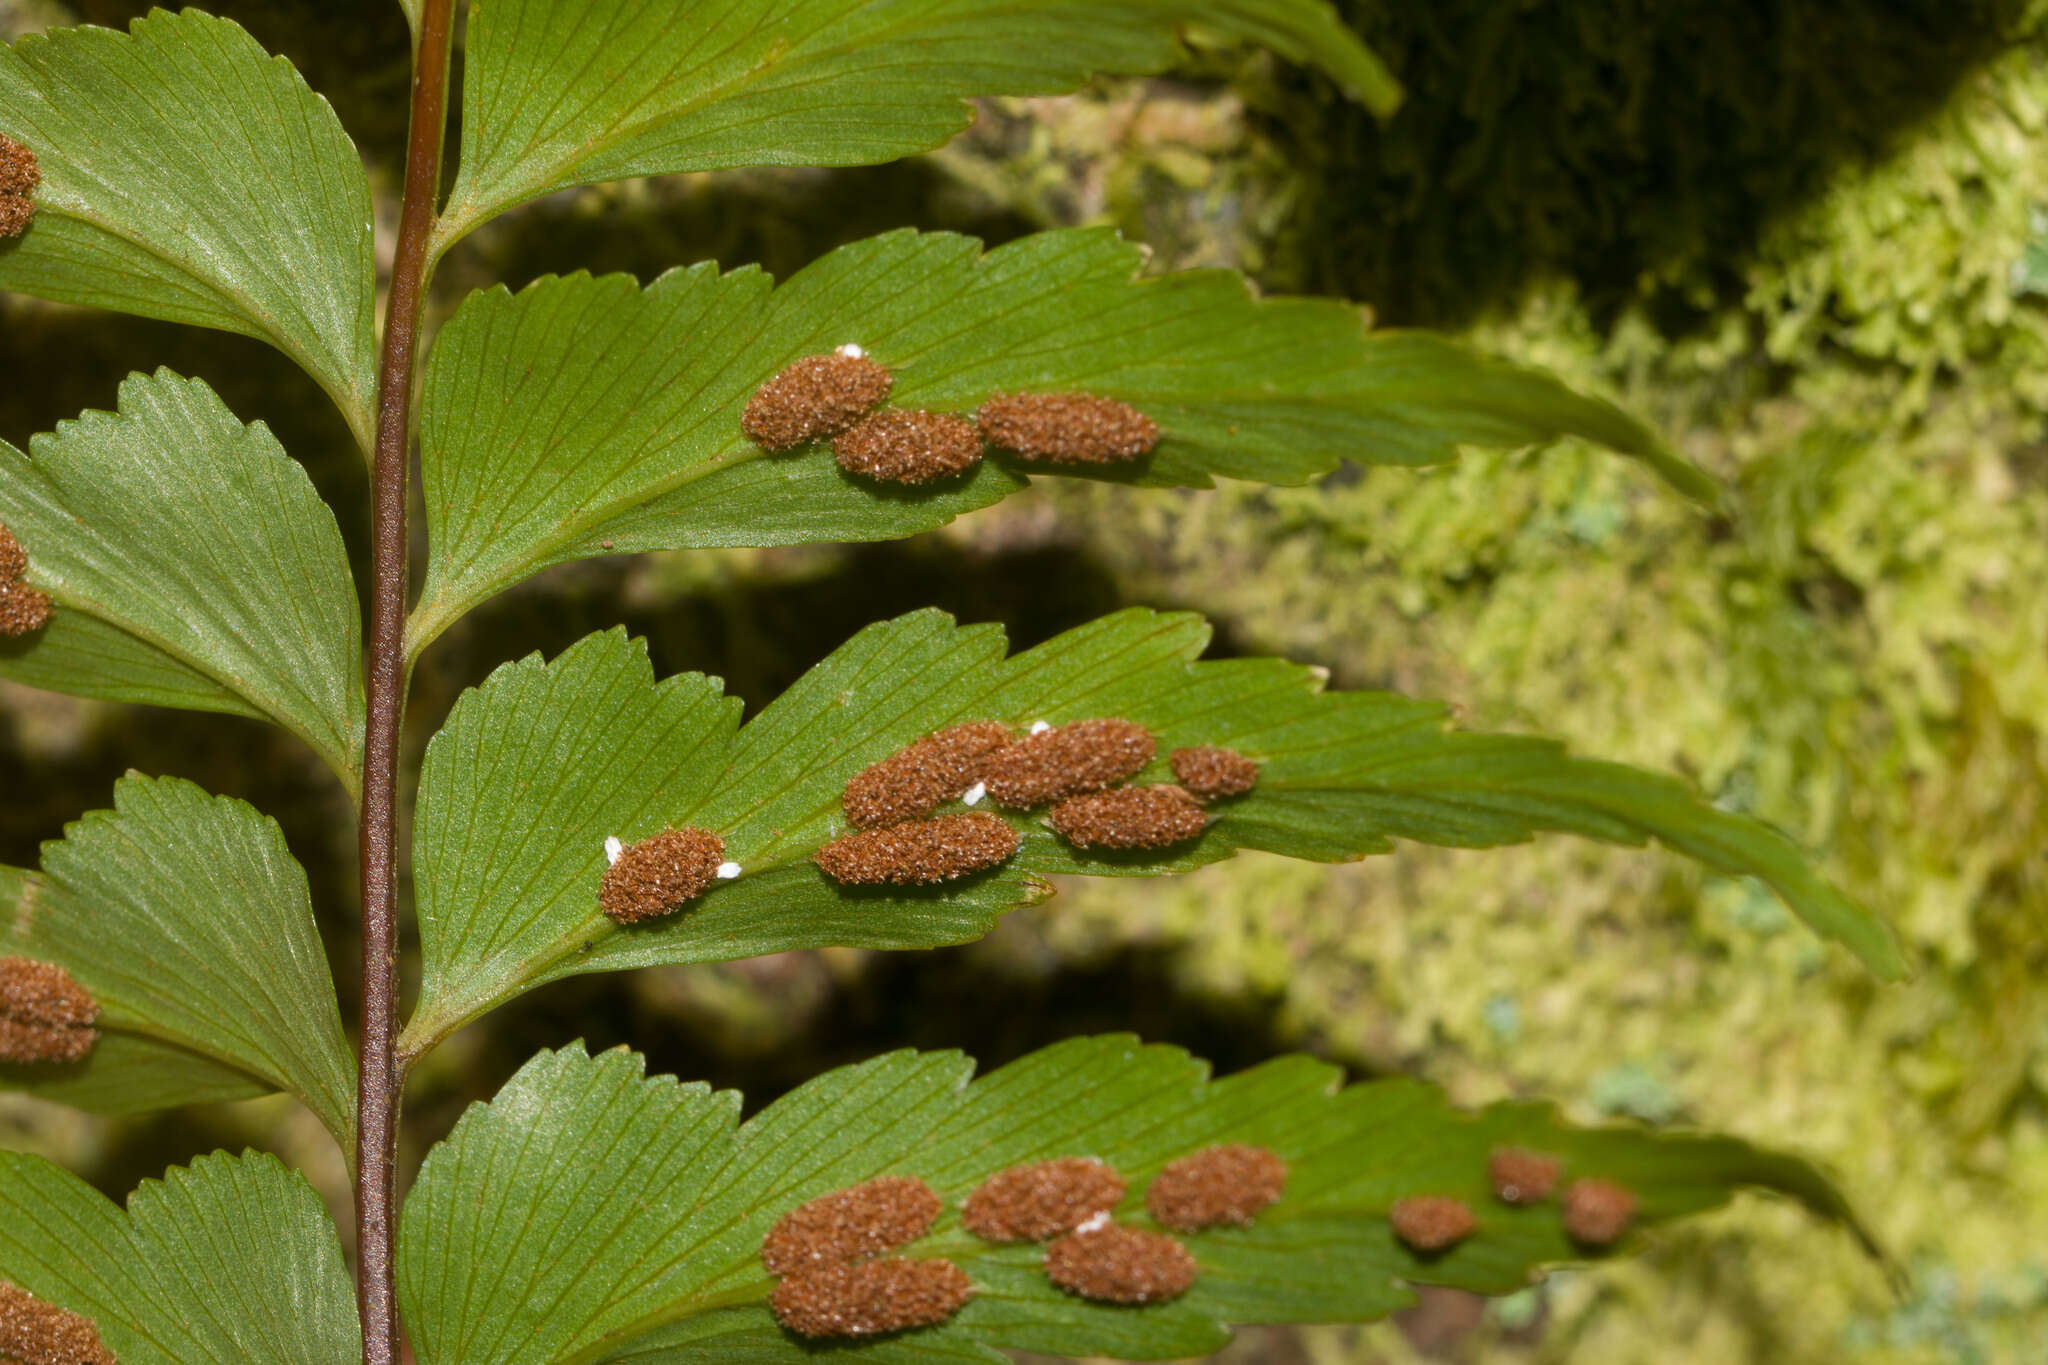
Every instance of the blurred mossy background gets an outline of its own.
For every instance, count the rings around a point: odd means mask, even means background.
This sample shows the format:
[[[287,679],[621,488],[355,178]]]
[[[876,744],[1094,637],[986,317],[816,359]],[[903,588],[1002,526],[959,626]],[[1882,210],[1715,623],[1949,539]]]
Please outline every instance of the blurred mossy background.
[[[622,620],[651,639],[659,667],[717,672],[757,706],[862,624],[926,603],[1005,623],[1026,644],[1127,601],[1205,611],[1225,652],[1279,652],[1329,667],[1335,684],[1450,697],[1473,726],[1555,732],[1583,752],[1683,771],[1717,799],[1793,830],[1845,886],[1892,917],[1919,967],[1911,984],[1878,989],[1749,884],[1703,876],[1673,857],[1558,840],[1487,854],[1416,851],[1333,869],[1248,857],[1176,883],[1077,885],[977,946],[910,958],[835,952],[559,983],[463,1034],[425,1065],[409,1098],[413,1154],[534,1049],[580,1035],[764,1098],[827,1066],[902,1044],[963,1047],[992,1062],[1064,1034],[1129,1027],[1238,1065],[1304,1046],[1365,1072],[1426,1075],[1472,1103],[1511,1093],[1556,1096],[1575,1116],[1728,1129],[1826,1162],[1912,1273],[1902,1296],[1836,1232],[1758,1199],[1649,1240],[1640,1259],[1564,1274],[1498,1303],[1436,1295],[1397,1325],[1245,1335],[1239,1361],[2048,1362],[2048,2],[2027,0],[1359,0],[1344,7],[1411,86],[1410,106],[1384,128],[1267,58],[1203,48],[1173,80],[1100,82],[1076,98],[989,102],[974,132],[934,156],[883,169],[670,178],[552,197],[483,232],[443,270],[440,308],[478,284],[583,268],[640,274],[708,258],[788,273],[835,244],[903,223],[1003,239],[1047,225],[1110,222],[1154,247],[1156,268],[1232,265],[1274,290],[1357,297],[1389,324],[1447,327],[1642,412],[1740,492],[1732,514],[1707,517],[1622,463],[1567,444],[1419,472],[1343,470],[1312,489],[1146,493],[1056,483],[903,546],[640,557],[561,568],[497,601],[427,656],[411,727],[419,744],[456,694],[502,660]],[[128,766],[186,775],[275,813],[313,876],[345,1001],[352,1001],[353,818],[310,760],[251,724],[89,704],[9,687],[0,696],[0,859],[26,864]],[[18,445],[160,363],[203,376],[306,460],[361,551],[361,468],[316,389],[252,342],[0,297],[0,435]],[[305,1119],[277,1101],[115,1124],[0,1096],[0,1144],[49,1152],[116,1192],[201,1149],[258,1144],[300,1161],[342,1202],[340,1166]],[[333,99],[388,193],[402,134],[406,36],[394,4],[243,0],[220,4]],[[0,37],[76,20],[124,24],[134,0],[0,0]]]

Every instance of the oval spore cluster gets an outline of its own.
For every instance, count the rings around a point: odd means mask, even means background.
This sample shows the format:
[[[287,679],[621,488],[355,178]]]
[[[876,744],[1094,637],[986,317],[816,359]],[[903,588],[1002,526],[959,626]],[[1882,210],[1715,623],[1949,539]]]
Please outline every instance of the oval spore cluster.
[[[1022,844],[1009,822],[986,812],[932,814],[948,800],[974,806],[987,799],[1008,810],[1049,808],[1044,822],[1075,848],[1120,851],[1170,848],[1201,836],[1210,820],[1202,800],[1182,785],[1123,786],[1155,760],[1159,742],[1145,726],[1123,717],[1093,717],[1055,726],[1041,720],[1020,736],[998,720],[970,720],[940,729],[855,773],[842,790],[842,809],[855,830],[824,845],[812,857],[817,867],[843,886],[929,885],[1000,867]],[[1257,761],[1227,749],[1205,746],[1197,750],[1175,750],[1175,762],[1225,771],[1230,795],[1248,791],[1257,780]]]
[[[115,1365],[116,1357],[100,1338],[96,1324],[89,1318],[56,1305],[8,1281],[0,1280],[0,1360],[21,1362],[25,1365]]]
[[[69,1064],[85,1059],[98,1040],[99,1002],[61,966],[35,959],[13,955],[0,957],[0,1062]]]
[[[1153,418],[1122,402],[1094,395],[1056,393],[994,395],[977,412],[981,430],[990,443],[1028,460],[1052,463],[1106,465],[1135,460],[1151,453],[1160,439],[1160,430]]]
[[[1284,1192],[1287,1175],[1286,1161],[1269,1149],[1245,1144],[1222,1144],[1177,1159],[1164,1167],[1148,1186],[1145,1206],[1156,1222],[1178,1231],[1191,1232],[1222,1226],[1249,1226],[1263,1209],[1277,1202]]]
[[[993,1243],[1043,1241],[1069,1233],[1094,1218],[1112,1211],[1123,1199],[1126,1189],[1124,1177],[1104,1162],[1092,1157],[1067,1157],[1010,1167],[985,1180],[962,1205],[963,1224],[976,1236]]]
[[[1202,1263],[1183,1236],[1250,1227],[1286,1196],[1290,1167],[1278,1151],[1248,1143],[1221,1143],[1171,1159],[1146,1182],[1141,1201],[1156,1229],[1118,1217],[1132,1196],[1126,1176],[1098,1156],[1064,1156],[1013,1165],[984,1178],[960,1203],[960,1229],[989,1245],[1043,1244],[1039,1267],[1054,1287],[1097,1304],[1135,1306],[1165,1302],[1186,1293],[1201,1278]],[[955,1261],[903,1254],[938,1225],[945,1203],[924,1179],[900,1175],[880,1177],[800,1203],[774,1223],[761,1248],[762,1263],[777,1280],[769,1305],[784,1328],[817,1339],[860,1337],[942,1323],[974,1297],[974,1281]],[[1393,1199],[1387,1214],[1392,1232],[1411,1253],[1424,1260],[1446,1255],[1484,1231],[1480,1214],[1464,1197],[1423,1191]],[[1564,1230],[1584,1249],[1605,1248],[1625,1234],[1639,1208],[1636,1194],[1612,1180],[1587,1175],[1569,1183],[1558,1202]],[[1565,1166],[1556,1156],[1505,1146],[1488,1156],[1487,1177],[1501,1203],[1525,1207],[1548,1200]]]
[[[692,826],[668,829],[619,849],[603,876],[599,891],[600,909],[615,922],[631,925],[676,913],[705,892],[719,876],[724,860],[724,842],[718,834]]]
[[[758,388],[742,412],[741,426],[747,436],[766,451],[783,451],[836,435],[855,425],[884,401],[894,385],[890,370],[849,347],[834,352],[803,357],[789,364]]]
[[[32,148],[0,133],[0,239],[19,237],[31,224],[35,210],[34,196],[42,180],[38,159]]]
[[[4,522],[0,524],[0,636],[22,637],[42,628],[52,617],[52,601],[46,594],[28,584],[25,578],[30,565],[27,552]]]

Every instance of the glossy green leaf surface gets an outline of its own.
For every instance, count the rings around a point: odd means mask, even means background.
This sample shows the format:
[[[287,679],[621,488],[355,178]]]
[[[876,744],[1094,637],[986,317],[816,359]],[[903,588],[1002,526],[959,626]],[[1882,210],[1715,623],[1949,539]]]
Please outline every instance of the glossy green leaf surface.
[[[333,397],[366,450],[374,399],[374,272],[370,191],[359,157],[330,106],[283,59],[270,57],[235,23],[190,10],[138,18],[126,34],[95,27],[53,30],[0,48],[0,130],[34,150],[43,174],[33,224],[21,238],[0,244],[0,289],[236,332],[272,342],[314,376]]]
[[[1054,94],[1074,88],[1091,72],[1150,73],[1174,63],[1179,26],[1190,23],[1320,68],[1382,114],[1398,104],[1400,88],[1323,0],[757,0],[679,0],[655,6],[633,0],[492,0],[471,6],[467,39],[461,169],[437,238],[442,247],[502,210],[563,187],[650,174],[770,165],[852,165],[878,163],[935,147],[970,125],[972,96]]]
[[[130,1197],[126,1212],[80,1180],[40,1157],[0,1152],[0,1278],[91,1321],[120,1365],[340,1365],[360,1358],[360,1339],[352,1290],[331,1219],[307,1181],[269,1155],[211,1155],[145,1184]]]
[[[121,386],[117,413],[89,412],[32,441],[27,455],[0,441],[0,516],[30,555],[28,581],[54,599],[51,623],[24,638],[0,640],[0,677],[78,695],[271,719],[309,743],[353,791],[358,780],[363,712],[359,611],[339,527],[300,465],[285,454],[265,425],[240,423],[206,384],[160,370],[155,376],[131,375]]]
[[[642,1058],[619,1049],[591,1059],[579,1046],[537,1056],[488,1105],[475,1105],[427,1160],[403,1217],[399,1266],[401,1301],[422,1363],[805,1360],[812,1349],[774,1324],[758,1248],[773,1221],[801,1202],[882,1174],[917,1176],[932,1185],[947,1207],[932,1231],[901,1254],[952,1259],[973,1277],[977,1296],[948,1324],[836,1349],[881,1360],[1004,1359],[995,1348],[1136,1359],[1200,1356],[1224,1345],[1230,1324],[1357,1321],[1377,1318],[1413,1302],[1405,1280],[1499,1294],[1524,1284],[1539,1266],[1583,1256],[1563,1231],[1555,1203],[1511,1207],[1490,1193],[1485,1160],[1496,1146],[1526,1147],[1560,1157],[1566,1179],[1595,1175],[1630,1187],[1646,1225],[1714,1208],[1744,1185],[1786,1193],[1821,1215],[1855,1224],[1837,1192],[1804,1162],[1727,1139],[1568,1128],[1545,1106],[1514,1102],[1461,1114],[1431,1088],[1405,1079],[1344,1087],[1340,1069],[1301,1056],[1285,1057],[1219,1081],[1185,1052],[1114,1035],[1059,1043],[976,1079],[972,1061],[956,1053],[899,1052],[822,1075],[740,1125],[738,1095],[642,1074]],[[1185,1235],[1201,1273],[1185,1297],[1136,1309],[1092,1303],[1058,1291],[1040,1271],[1041,1247],[986,1245],[960,1227],[957,1207],[980,1182],[1007,1166],[1059,1156],[1098,1156],[1130,1182],[1116,1220],[1150,1227],[1143,1190],[1166,1163],[1216,1143],[1251,1143],[1277,1152],[1289,1165],[1284,1195],[1250,1226]],[[1462,1198],[1478,1215],[1478,1232],[1443,1256],[1419,1257],[1393,1235],[1386,1216],[1394,1200],[1424,1193]]]
[[[62,966],[100,1002],[100,1042],[76,1064],[27,1063],[0,1070],[0,1084],[105,1112],[124,1112],[284,1089],[304,1102],[347,1149],[353,1143],[355,1070],[311,908],[305,875],[274,822],[240,801],[212,796],[181,779],[129,776],[115,785],[115,810],[91,812],[44,847],[40,874],[0,868],[0,954],[24,956]]]
[[[985,253],[971,237],[894,231],[832,252],[779,287],[754,268],[721,275],[711,265],[669,273],[644,290],[627,277],[544,279],[515,296],[499,289],[472,296],[441,334],[430,359],[422,403],[423,489],[433,554],[409,646],[416,651],[476,602],[551,564],[588,556],[650,549],[883,540],[930,529],[1026,486],[1025,465],[993,456],[969,474],[911,491],[846,475],[823,444],[771,457],[744,437],[739,415],[755,389],[793,359],[855,342],[895,374],[893,405],[970,412],[995,392],[1080,390],[1132,403],[1159,422],[1163,438],[1154,454],[1107,477],[1154,486],[1207,486],[1214,477],[1299,485],[1343,461],[1421,466],[1454,458],[1460,445],[1525,445],[1574,434],[1643,459],[1687,493],[1710,498],[1715,486],[1633,419],[1542,374],[1494,362],[1426,333],[1370,332],[1358,308],[1326,299],[1255,299],[1235,273],[1210,270],[1139,279],[1143,250],[1104,229],[1042,233]]]
[[[1191,870],[1245,847],[1326,862],[1391,851],[1397,839],[1464,847],[1500,846],[1553,830],[1631,845],[1654,838],[1715,868],[1763,877],[1816,929],[1843,942],[1883,975],[1903,966],[1885,924],[1815,875],[1792,843],[1759,822],[1713,809],[1676,779],[1568,755],[1544,739],[1449,732],[1444,706],[1384,693],[1324,693],[1315,670],[1273,659],[1197,662],[1211,633],[1200,617],[1128,609],[1008,658],[999,626],[960,626],[942,612],[922,611],[864,629],[742,728],[737,704],[701,674],[656,681],[643,644],[618,630],[588,637],[546,665],[536,656],[503,667],[459,701],[424,759],[416,834],[416,893],[425,966],[419,1007],[401,1046],[420,1052],[465,1020],[537,983],[584,971],[736,959],[800,947],[926,948],[980,937],[1008,910],[1044,897],[1046,874],[1145,875]],[[1024,845],[1001,869],[934,888],[841,889],[809,861],[817,847],[848,829],[839,802],[847,779],[932,730],[964,720],[1061,723],[1106,715],[1136,720],[1157,735],[1159,758],[1133,782],[1170,781],[1169,751],[1205,743],[1233,747],[1263,765],[1256,791],[1212,807],[1217,818],[1197,841],[1153,853],[1091,854],[1072,848],[1030,813],[1010,813]],[[624,929],[597,908],[606,837],[630,841],[684,823],[718,832],[743,875],[716,885],[681,913]]]

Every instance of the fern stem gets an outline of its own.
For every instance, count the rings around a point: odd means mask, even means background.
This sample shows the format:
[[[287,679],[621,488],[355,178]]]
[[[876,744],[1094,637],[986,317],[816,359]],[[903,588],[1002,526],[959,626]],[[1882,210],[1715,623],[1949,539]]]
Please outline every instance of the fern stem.
[[[395,1055],[397,996],[397,770],[405,685],[404,626],[408,580],[407,508],[414,380],[430,244],[441,177],[454,0],[426,0],[418,34],[401,216],[383,337],[372,489],[371,611],[367,653],[367,722],[359,842],[362,895],[362,990],[359,1047],[358,1134],[355,1196],[358,1249],[357,1286],[365,1365],[394,1365],[400,1355],[395,1293],[395,1154],[403,1075]]]

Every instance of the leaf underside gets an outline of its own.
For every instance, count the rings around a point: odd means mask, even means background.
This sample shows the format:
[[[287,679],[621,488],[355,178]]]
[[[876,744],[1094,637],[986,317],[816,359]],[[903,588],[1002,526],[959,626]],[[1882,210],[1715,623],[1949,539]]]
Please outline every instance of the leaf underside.
[[[1327,73],[1384,116],[1399,102],[1399,86],[1323,0],[757,0],[648,5],[631,0],[494,0],[471,11],[465,48],[463,139],[459,174],[436,239],[440,249],[506,208],[567,186],[653,174],[758,166],[831,166],[879,163],[935,147],[969,126],[973,96],[1055,94],[1076,88],[1090,72],[1152,73],[1176,61],[1178,27],[1192,22],[1226,38],[1254,42]]]
[[[367,449],[374,392],[374,268],[370,190],[360,160],[333,111],[284,59],[269,57],[237,24],[190,10],[138,18],[127,34],[96,27],[59,29],[0,48],[0,131],[32,148],[44,175],[30,229],[13,242],[0,242],[0,289],[230,331],[273,342],[323,385]]]
[[[637,550],[883,540],[927,530],[1025,487],[1026,465],[993,457],[969,474],[911,490],[846,475],[823,444],[768,456],[742,434],[739,415],[756,388],[792,360],[854,341],[895,374],[892,405],[970,412],[993,393],[1084,391],[1132,403],[1159,422],[1164,437],[1151,457],[1098,475],[1150,486],[1206,486],[1216,477],[1299,485],[1348,460],[1412,466],[1451,460],[1461,445],[1522,446],[1573,434],[1645,460],[1688,494],[1711,498],[1715,486],[1634,420],[1541,374],[1483,358],[1441,337],[1369,330],[1358,308],[1328,299],[1255,299],[1235,273],[1211,270],[1140,279],[1143,250],[1105,229],[1047,232],[989,251],[963,236],[896,231],[833,251],[779,287],[756,268],[721,275],[709,265],[669,273],[644,290],[627,276],[546,278],[514,296],[500,288],[472,296],[437,338],[422,397],[422,480],[432,555],[408,647],[415,652],[474,604],[552,563]]]
[[[1754,820],[1713,809],[1677,780],[1610,763],[1572,758],[1545,739],[1448,732],[1444,706],[1384,693],[1324,693],[1314,670],[1274,659],[1197,662],[1211,634],[1200,617],[1128,609],[1007,658],[1003,631],[925,610],[864,629],[745,725],[717,682],[693,673],[656,682],[644,644],[617,630],[586,637],[549,664],[534,656],[505,666],[460,699],[424,758],[416,833],[416,889],[425,969],[419,1008],[400,1046],[417,1055],[467,1019],[537,983],[585,971],[734,959],[805,947],[925,948],[979,938],[1008,910],[1044,897],[1049,874],[1148,875],[1186,871],[1248,848],[1328,862],[1390,851],[1397,839],[1468,848],[1514,843],[1550,830],[1632,845],[1654,838],[1719,870],[1760,875],[1818,930],[1845,943],[1880,974],[1902,968],[1886,926],[1814,874],[1789,840]],[[1215,820],[1198,840],[1160,852],[1093,855],[1073,849],[1029,814],[1008,813],[1024,845],[1001,869],[934,888],[841,889],[809,862],[815,849],[847,828],[839,803],[848,778],[932,730],[963,720],[997,720],[1015,727],[1104,716],[1133,719],[1158,736],[1159,759],[1132,782],[1169,781],[1168,752],[1205,743],[1235,748],[1263,765],[1256,791],[1214,806]],[[607,836],[631,841],[685,823],[715,831],[744,872],[669,918],[622,929],[596,904]]]
[[[124,1211],[82,1181],[42,1158],[0,1151],[0,1278],[93,1321],[102,1340],[122,1365],[333,1365],[359,1358],[361,1345],[353,1295],[332,1221],[306,1180],[269,1155],[210,1155],[139,1188]]]
[[[99,1001],[101,1038],[83,1062],[66,1065],[30,1063],[0,1068],[0,1085],[101,1112],[121,1113],[285,1090],[302,1100],[347,1150],[353,1147],[355,1072],[301,867],[291,856],[275,823],[240,801],[211,796],[182,779],[129,776],[115,785],[115,810],[90,813],[43,847],[42,873],[0,867],[0,955],[27,956],[63,967]]]
[[[0,441],[0,517],[30,554],[29,580],[56,604],[50,624],[27,637],[0,641],[0,677],[75,695],[268,718],[308,742],[353,791],[357,782],[364,711],[357,602],[338,525],[300,465],[286,455],[263,424],[242,425],[206,384],[161,370],[154,376],[132,375],[121,385],[117,413],[89,412],[32,441],[29,456]]]
[[[1567,1128],[1547,1106],[1515,1102],[1461,1114],[1430,1087],[1404,1079],[1344,1087],[1338,1068],[1296,1055],[1217,1081],[1184,1052],[1114,1035],[1060,1043],[979,1078],[961,1054],[900,1052],[820,1076],[740,1125],[738,1095],[644,1075],[642,1058],[619,1049],[591,1059],[579,1046],[539,1054],[488,1104],[474,1106],[426,1161],[404,1214],[398,1259],[401,1303],[422,1363],[801,1360],[815,1350],[778,1328],[763,1303],[772,1285],[757,1256],[770,1224],[801,1201],[886,1173],[924,1178],[948,1206],[931,1232],[902,1254],[952,1258],[976,1281],[977,1297],[949,1323],[841,1349],[878,1360],[1004,1360],[996,1348],[1139,1359],[1205,1355],[1228,1341],[1227,1324],[1361,1321],[1381,1317],[1413,1301],[1404,1281],[1499,1294],[1521,1286],[1539,1266],[1584,1255],[1563,1232],[1555,1204],[1511,1207],[1491,1195],[1484,1164],[1496,1146],[1521,1146],[1561,1157],[1566,1179],[1595,1175],[1630,1188],[1648,1225],[1716,1207],[1743,1185],[1778,1191],[1855,1228],[1841,1197],[1806,1163],[1728,1139]],[[1106,1160],[1130,1181],[1117,1221],[1147,1227],[1143,1189],[1165,1163],[1216,1143],[1264,1145],[1288,1162],[1285,1194],[1250,1226],[1187,1235],[1202,1274],[1184,1298],[1137,1309],[1093,1303],[1058,1292],[1039,1271],[1040,1247],[986,1245],[960,1227],[957,1206],[980,1181],[1011,1164],[1081,1154]],[[1446,1255],[1419,1258],[1393,1235],[1386,1216],[1395,1199],[1425,1193],[1461,1198],[1479,1215],[1479,1231]]]

